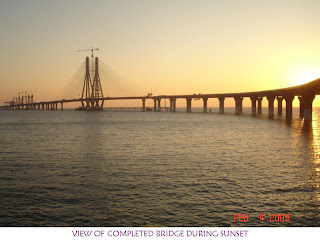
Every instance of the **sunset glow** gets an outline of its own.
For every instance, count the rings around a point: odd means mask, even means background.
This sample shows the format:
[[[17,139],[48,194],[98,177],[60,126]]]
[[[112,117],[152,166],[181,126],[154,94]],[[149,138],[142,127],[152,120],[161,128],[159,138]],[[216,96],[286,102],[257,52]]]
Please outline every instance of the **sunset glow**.
[[[287,77],[285,78],[289,79],[288,83],[288,86],[294,86],[304,84],[317,79],[320,78],[320,72],[319,57],[313,56],[304,56],[301,52],[299,55],[300,57],[294,60],[288,60],[288,65],[284,68],[287,73]]]
[[[304,68],[306,69],[301,69],[294,71],[293,70],[294,75],[292,79],[293,83],[293,85],[300,85],[306,83],[307,83],[316,79],[320,78],[320,68],[316,69],[316,68],[311,69],[313,68],[307,69],[309,68]]]
[[[2,36],[0,40],[1,62],[0,99],[1,104],[17,96],[22,91],[36,91],[35,100],[52,100],[58,98],[79,97],[83,75],[78,74],[78,79],[74,81],[73,77],[83,63],[85,58],[91,52],[77,52],[77,50],[93,47],[101,49],[95,53],[105,65],[121,77],[114,80],[111,75],[101,73],[101,79],[104,91],[108,96],[127,96],[144,95],[152,91],[155,95],[168,94],[218,93],[267,90],[288,87],[311,81],[320,77],[319,16],[320,2],[293,0],[276,1],[272,0],[265,2],[249,0],[241,1],[210,1],[206,0],[196,1],[191,0],[179,1],[132,1],[123,0],[119,1],[56,1],[52,2],[48,1],[1,1],[0,6],[0,26],[2,30]],[[72,92],[66,93],[63,90],[75,82]],[[123,104],[115,101],[109,104],[115,106]]]

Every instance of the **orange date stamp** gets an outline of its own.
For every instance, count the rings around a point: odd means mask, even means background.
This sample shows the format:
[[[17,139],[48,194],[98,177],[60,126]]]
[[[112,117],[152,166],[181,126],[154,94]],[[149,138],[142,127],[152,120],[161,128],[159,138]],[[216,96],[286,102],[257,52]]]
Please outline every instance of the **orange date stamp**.
[[[259,220],[262,222],[266,221],[273,222],[290,222],[290,215],[288,214],[270,214],[265,217],[263,213],[260,213],[259,216]],[[233,222],[248,222],[249,220],[249,214],[247,214],[237,213],[233,215]]]

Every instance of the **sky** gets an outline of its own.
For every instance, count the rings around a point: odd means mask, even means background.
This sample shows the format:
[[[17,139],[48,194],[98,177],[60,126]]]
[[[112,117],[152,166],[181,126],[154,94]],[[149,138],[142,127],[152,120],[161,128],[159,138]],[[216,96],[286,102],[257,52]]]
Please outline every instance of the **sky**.
[[[149,91],[156,95],[169,94],[220,93],[267,90],[292,86],[320,78],[320,17],[320,1],[316,0],[194,0],[93,0],[89,1],[75,0],[54,1],[16,0],[0,0],[0,105],[16,96],[23,91],[34,91],[35,101],[54,100],[64,98],[72,98],[81,92],[83,78],[80,71],[86,56],[90,56],[90,52],[77,52],[81,49],[100,48],[95,54],[103,63],[105,70],[101,77],[105,95],[112,97],[146,95]],[[73,93],[65,93],[64,89],[73,86]],[[120,105],[125,103],[113,102],[110,106]]]

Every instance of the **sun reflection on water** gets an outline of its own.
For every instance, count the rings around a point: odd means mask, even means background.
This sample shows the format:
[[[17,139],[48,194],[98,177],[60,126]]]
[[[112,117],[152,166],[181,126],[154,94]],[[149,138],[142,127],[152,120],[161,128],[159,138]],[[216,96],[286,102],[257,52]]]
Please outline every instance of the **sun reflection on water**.
[[[308,165],[306,174],[306,180],[307,188],[311,188],[314,194],[310,194],[310,202],[315,205],[319,207],[320,197],[320,120],[319,116],[320,114],[319,109],[314,109],[312,119],[312,121],[304,121],[300,122],[301,124],[302,137],[301,139],[304,143],[303,145],[305,150],[309,151],[310,157],[308,161],[304,163]]]
[[[313,116],[312,127],[312,146],[314,158],[314,162],[315,170],[316,172],[320,172],[320,138],[319,121],[319,117],[314,112]]]
[[[310,179],[309,181],[312,187],[318,190],[320,190],[320,134],[319,123],[320,125],[319,119],[318,112],[314,111],[313,114],[312,122],[310,123],[306,123],[306,122],[303,124],[309,125],[310,141],[310,148],[312,152],[313,158],[312,158],[310,163],[311,171]],[[316,197],[316,201],[320,202],[320,192],[317,192]]]

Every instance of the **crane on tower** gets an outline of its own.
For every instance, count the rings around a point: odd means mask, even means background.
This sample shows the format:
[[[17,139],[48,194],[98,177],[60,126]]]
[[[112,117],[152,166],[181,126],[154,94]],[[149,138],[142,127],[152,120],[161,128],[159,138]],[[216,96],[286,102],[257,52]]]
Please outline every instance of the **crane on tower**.
[[[91,58],[92,56],[92,64],[91,68],[92,66],[91,73],[93,78],[94,70],[94,51],[99,51],[99,48],[95,48],[91,47],[91,49],[76,50],[79,52],[86,51],[91,51],[92,53]]]
[[[99,49],[97,48],[90,47],[92,48],[90,49],[78,50],[78,52],[83,51],[91,51],[92,53],[92,59],[94,56],[94,51],[99,51]]]

